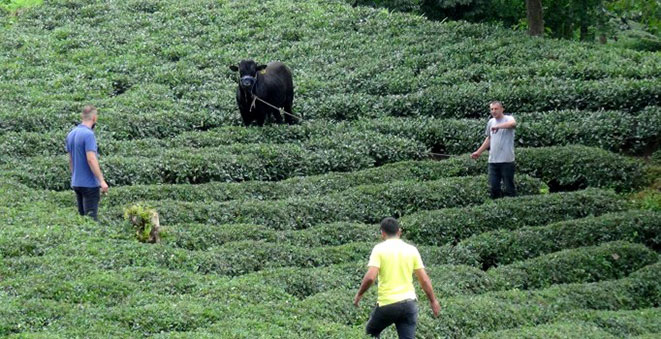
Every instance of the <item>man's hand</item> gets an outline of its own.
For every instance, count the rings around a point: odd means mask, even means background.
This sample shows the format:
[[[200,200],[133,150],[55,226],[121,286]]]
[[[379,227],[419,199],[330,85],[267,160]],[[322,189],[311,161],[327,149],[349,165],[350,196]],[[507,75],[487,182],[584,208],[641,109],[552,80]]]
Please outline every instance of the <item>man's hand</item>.
[[[482,152],[475,151],[477,152],[473,152],[470,157],[473,159],[478,159],[480,157],[481,153]]]
[[[435,301],[430,301],[430,305],[433,313],[435,317],[438,317],[440,313],[441,309],[440,302],[439,304],[438,300],[433,300]]]
[[[105,193],[104,194],[108,192],[109,188],[109,187],[105,180],[104,179],[101,183],[101,193]]]
[[[356,307],[359,307],[359,303],[362,297],[358,294],[356,294],[353,301],[353,305]]]

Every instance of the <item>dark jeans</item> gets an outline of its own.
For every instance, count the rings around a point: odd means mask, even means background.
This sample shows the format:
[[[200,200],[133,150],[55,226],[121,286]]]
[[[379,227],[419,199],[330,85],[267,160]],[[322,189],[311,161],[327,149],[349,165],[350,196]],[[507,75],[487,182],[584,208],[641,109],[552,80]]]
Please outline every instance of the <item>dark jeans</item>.
[[[100,187],[72,187],[76,195],[77,201],[78,210],[80,215],[87,215],[98,221],[98,207],[100,199]]]
[[[384,329],[394,323],[396,327],[398,335],[400,339],[414,339],[418,314],[418,308],[417,301],[413,300],[408,300],[386,305],[381,307],[377,306],[374,309],[366,326],[366,333],[371,336],[378,338]]]
[[[502,197],[503,193],[501,189],[501,179],[505,189],[504,195],[512,197],[516,196],[516,191],[514,183],[515,162],[511,162],[509,163],[489,163],[488,172],[488,176],[491,198],[494,199]]]

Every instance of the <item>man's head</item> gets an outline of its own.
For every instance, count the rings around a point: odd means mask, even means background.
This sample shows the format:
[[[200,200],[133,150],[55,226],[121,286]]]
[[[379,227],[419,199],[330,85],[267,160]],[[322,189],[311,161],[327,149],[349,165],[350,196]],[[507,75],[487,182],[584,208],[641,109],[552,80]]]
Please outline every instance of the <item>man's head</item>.
[[[495,100],[495,101],[490,102],[489,106],[490,108],[490,112],[492,116],[493,117],[497,119],[501,118],[504,114],[504,109],[503,104],[499,101]]]
[[[383,239],[391,238],[396,237],[401,237],[401,230],[398,222],[395,218],[387,217],[382,220],[380,226],[381,234]]]
[[[83,123],[88,123],[92,125],[96,124],[98,116],[97,111],[97,109],[92,105],[86,105],[83,109],[81,113],[81,119]]]

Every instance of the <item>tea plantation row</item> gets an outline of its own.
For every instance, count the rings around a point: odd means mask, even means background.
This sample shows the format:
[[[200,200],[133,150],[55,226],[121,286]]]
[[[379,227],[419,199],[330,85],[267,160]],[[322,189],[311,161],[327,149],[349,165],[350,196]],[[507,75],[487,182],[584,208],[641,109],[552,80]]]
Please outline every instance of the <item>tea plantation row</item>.
[[[158,139],[148,135],[149,129],[141,129],[141,134],[132,134],[133,140],[118,140],[103,132],[99,133],[100,154],[130,156],[152,154],[163,148],[188,147],[197,148],[235,145],[238,150],[245,144],[280,144],[296,142],[317,147],[334,145],[328,140],[352,140],[352,143],[368,140],[377,144],[372,149],[385,148],[380,152],[387,153],[393,149],[417,148],[416,142],[436,152],[455,154],[472,151],[478,148],[484,137],[485,120],[466,119],[406,118],[391,117],[380,119],[365,119],[340,123],[323,120],[305,121],[302,125],[288,126],[268,126],[264,128],[248,128],[233,126],[214,128],[207,131],[184,132],[169,139]],[[514,114],[519,123],[516,133],[518,146],[536,147],[575,144],[595,146],[616,152],[625,152],[633,154],[645,153],[658,147],[658,137],[661,132],[661,108],[650,106],[639,112],[631,113],[619,111],[599,111],[595,112],[572,110]],[[65,153],[63,145],[68,129],[50,132],[10,132],[0,136],[0,148],[7,155],[18,156],[55,155]],[[147,138],[134,140],[142,135]],[[387,146],[383,140],[388,140]]]

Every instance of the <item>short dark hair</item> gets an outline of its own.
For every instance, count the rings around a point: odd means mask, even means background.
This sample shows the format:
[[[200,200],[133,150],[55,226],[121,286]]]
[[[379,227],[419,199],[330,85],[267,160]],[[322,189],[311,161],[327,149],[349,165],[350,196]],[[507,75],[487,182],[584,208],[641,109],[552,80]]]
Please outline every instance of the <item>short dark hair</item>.
[[[390,217],[386,217],[381,221],[380,225],[380,229],[389,236],[393,236],[397,234],[399,230],[399,225],[398,221],[394,218]]]
[[[497,100],[494,100],[489,103],[489,106],[494,105],[499,105],[499,106],[504,108],[504,107],[501,101]]]
[[[90,120],[94,114],[97,114],[97,110],[95,106],[91,105],[86,105],[83,109],[81,114],[82,120]]]

